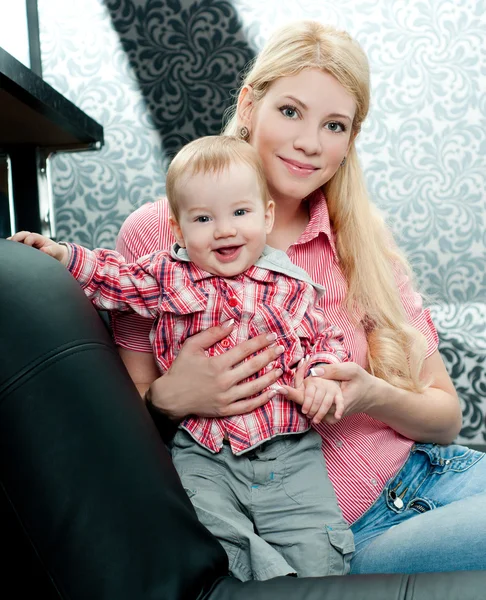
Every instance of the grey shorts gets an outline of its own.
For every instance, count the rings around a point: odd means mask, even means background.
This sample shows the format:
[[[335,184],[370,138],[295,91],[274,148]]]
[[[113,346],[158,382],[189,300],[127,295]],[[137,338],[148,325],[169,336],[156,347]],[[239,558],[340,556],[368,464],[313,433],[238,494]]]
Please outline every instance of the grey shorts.
[[[322,438],[313,430],[300,434],[291,434],[275,438],[255,449],[238,456],[233,455],[229,445],[225,444],[219,453],[213,454],[195,442],[185,430],[180,429],[175,436],[172,449],[173,461],[200,520],[219,540],[228,554],[230,571],[236,577],[244,581],[252,579],[263,580],[282,575],[295,574],[300,577],[338,575],[347,574],[354,545],[353,536],[338,506],[335,494],[328,476],[321,448]]]

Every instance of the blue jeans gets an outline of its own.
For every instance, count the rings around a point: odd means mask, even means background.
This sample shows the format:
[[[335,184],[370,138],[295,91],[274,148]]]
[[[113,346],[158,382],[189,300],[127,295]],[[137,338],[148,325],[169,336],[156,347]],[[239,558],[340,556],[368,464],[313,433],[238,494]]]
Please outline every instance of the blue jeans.
[[[382,494],[368,511],[352,525],[356,549],[351,562],[351,573],[408,573],[465,570],[486,570],[486,462],[484,454],[458,445],[443,446],[417,443],[412,448],[409,458],[396,476],[389,481]]]

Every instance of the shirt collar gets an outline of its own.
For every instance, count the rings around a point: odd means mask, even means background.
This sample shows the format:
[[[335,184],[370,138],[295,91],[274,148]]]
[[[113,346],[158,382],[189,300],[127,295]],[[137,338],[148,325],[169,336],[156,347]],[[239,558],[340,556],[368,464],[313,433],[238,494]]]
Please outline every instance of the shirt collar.
[[[337,253],[335,244],[334,233],[331,228],[330,220],[326,197],[320,188],[308,196],[310,220],[307,226],[297,241],[295,245],[304,244],[316,238],[322,233],[326,235],[334,253],[337,257]]]
[[[171,256],[175,261],[187,263],[186,268],[190,278],[193,281],[199,281],[213,276],[212,274],[200,268],[190,261],[186,248],[181,247],[178,243],[174,243],[171,248],[170,252]]]
[[[306,271],[297,266],[292,263],[286,253],[282,251],[274,249],[269,246],[265,246],[262,254],[255,264],[245,271],[245,276],[258,281],[267,282],[273,282],[277,280],[280,273],[306,282],[315,288],[319,298],[323,295],[325,291],[323,287],[313,282]],[[213,277],[214,275],[198,267],[190,261],[187,251],[176,243],[171,247],[171,255],[173,259],[179,262],[187,263],[186,267],[192,281],[198,281]]]

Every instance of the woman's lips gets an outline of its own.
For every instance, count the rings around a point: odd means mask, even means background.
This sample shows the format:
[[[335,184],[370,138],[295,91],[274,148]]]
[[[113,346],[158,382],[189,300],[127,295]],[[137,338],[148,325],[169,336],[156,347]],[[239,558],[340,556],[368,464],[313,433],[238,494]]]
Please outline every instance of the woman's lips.
[[[231,262],[236,259],[239,255],[243,246],[230,246],[221,248],[214,250],[217,257],[220,262],[227,263]]]
[[[317,169],[317,168],[311,165],[301,163],[280,157],[279,157],[287,169],[291,174],[296,175],[302,177],[307,177],[313,174]]]

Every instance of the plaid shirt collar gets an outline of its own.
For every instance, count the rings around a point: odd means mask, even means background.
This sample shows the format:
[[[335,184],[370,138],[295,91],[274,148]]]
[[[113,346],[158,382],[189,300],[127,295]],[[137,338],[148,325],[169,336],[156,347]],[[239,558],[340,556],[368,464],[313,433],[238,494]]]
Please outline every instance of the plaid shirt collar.
[[[292,263],[287,255],[282,251],[274,249],[269,246],[265,246],[262,254],[255,264],[245,271],[245,276],[257,281],[270,283],[277,281],[280,273],[293,278],[304,281],[315,288],[319,298],[325,293],[325,289],[310,278],[306,271]],[[186,263],[187,271],[191,280],[195,282],[214,277],[214,275],[200,268],[191,262],[186,250],[175,243],[171,249],[171,257],[176,261]]]

